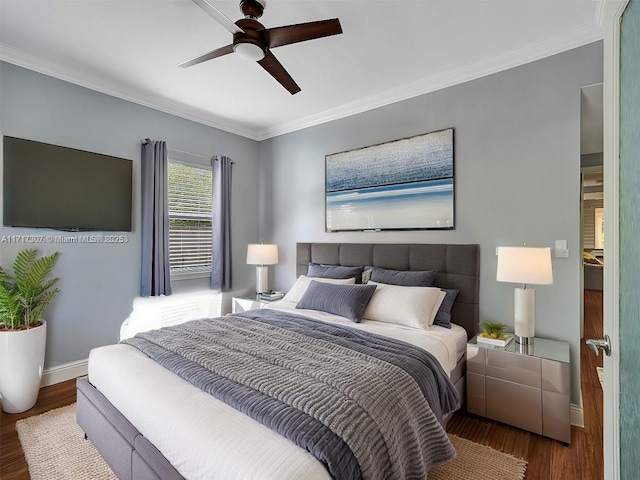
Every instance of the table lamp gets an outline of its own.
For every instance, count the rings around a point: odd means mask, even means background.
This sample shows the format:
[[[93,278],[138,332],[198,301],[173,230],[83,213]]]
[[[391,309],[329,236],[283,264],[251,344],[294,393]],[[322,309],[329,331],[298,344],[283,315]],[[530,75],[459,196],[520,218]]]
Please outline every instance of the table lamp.
[[[514,330],[516,342],[522,344],[531,344],[535,335],[535,289],[527,288],[527,284],[553,284],[553,279],[550,248],[514,247],[498,247],[497,281],[523,284],[523,288],[516,288],[514,299],[515,323]]]
[[[276,244],[248,244],[246,263],[250,265],[256,265],[256,293],[260,293],[268,291],[268,265],[273,265],[278,264],[278,249]]]

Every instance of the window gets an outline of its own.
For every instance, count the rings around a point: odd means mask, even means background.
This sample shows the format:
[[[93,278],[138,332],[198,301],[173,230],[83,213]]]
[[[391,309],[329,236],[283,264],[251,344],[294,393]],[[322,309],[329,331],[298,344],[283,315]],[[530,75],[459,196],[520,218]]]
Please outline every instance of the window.
[[[212,239],[212,171],[210,167],[174,161],[170,160],[168,166],[169,245],[171,274],[177,278],[209,276],[211,269]]]
[[[604,208],[595,208],[595,234],[594,243],[596,249],[604,249]]]

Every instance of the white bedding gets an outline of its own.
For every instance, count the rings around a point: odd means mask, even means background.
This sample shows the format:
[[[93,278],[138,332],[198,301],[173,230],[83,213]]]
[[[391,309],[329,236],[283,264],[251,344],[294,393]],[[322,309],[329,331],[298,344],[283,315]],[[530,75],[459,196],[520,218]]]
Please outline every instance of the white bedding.
[[[324,466],[309,453],[278,434],[173,374],[136,349],[127,345],[113,345],[92,350],[89,359],[89,380],[144,436],[156,446],[177,470],[187,479],[244,479],[287,480],[299,479],[316,480],[331,478]],[[277,303],[270,306],[334,323],[338,323],[399,339],[426,349],[436,356],[448,374],[452,371],[459,357],[460,345],[466,345],[466,331],[455,324],[451,330],[435,326],[430,327],[428,331],[368,320],[355,324],[343,318],[320,312],[295,309],[295,304]]]
[[[451,329],[434,325],[430,326],[428,330],[424,330],[395,324],[371,320],[365,318],[359,323],[355,323],[345,318],[321,311],[301,309],[296,309],[296,303],[279,301],[269,304],[267,308],[279,310],[294,314],[302,315],[319,320],[331,323],[335,323],[404,341],[417,346],[432,353],[438,360],[447,374],[452,372],[461,356],[466,350],[467,334],[463,327],[453,324]]]

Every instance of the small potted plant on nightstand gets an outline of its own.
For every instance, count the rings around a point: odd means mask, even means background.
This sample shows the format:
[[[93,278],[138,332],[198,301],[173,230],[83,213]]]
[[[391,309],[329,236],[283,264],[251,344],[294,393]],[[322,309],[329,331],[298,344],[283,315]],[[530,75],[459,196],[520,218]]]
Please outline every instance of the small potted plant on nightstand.
[[[488,321],[484,321],[479,324],[483,329],[477,338],[477,342],[482,343],[503,347],[507,345],[513,338],[513,334],[508,334],[504,332],[507,326],[500,323]]]
[[[48,278],[59,256],[58,252],[48,256],[37,258],[37,249],[25,249],[18,253],[14,263],[12,276],[0,268],[0,392],[2,396],[2,409],[8,413],[19,413],[27,410],[34,406],[37,400],[43,370],[46,341],[46,321],[41,317],[51,301],[60,291],[53,286],[60,280],[56,278]]]

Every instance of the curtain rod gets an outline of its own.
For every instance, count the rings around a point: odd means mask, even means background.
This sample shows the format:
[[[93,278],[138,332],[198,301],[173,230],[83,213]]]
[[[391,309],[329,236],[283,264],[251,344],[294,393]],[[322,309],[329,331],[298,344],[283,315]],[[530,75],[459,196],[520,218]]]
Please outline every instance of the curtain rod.
[[[177,149],[169,148],[167,149],[170,151],[196,156],[204,158],[211,159],[214,157],[212,156],[208,156],[196,153],[189,152]]]
[[[218,156],[208,156],[196,153],[189,152],[177,149],[169,148],[168,147],[168,151],[171,151],[181,153],[188,155],[198,156],[199,157],[206,158],[206,159],[218,161]],[[147,143],[147,140],[142,140],[141,143],[143,145]],[[236,163],[236,162],[232,160],[231,163],[232,165]]]

